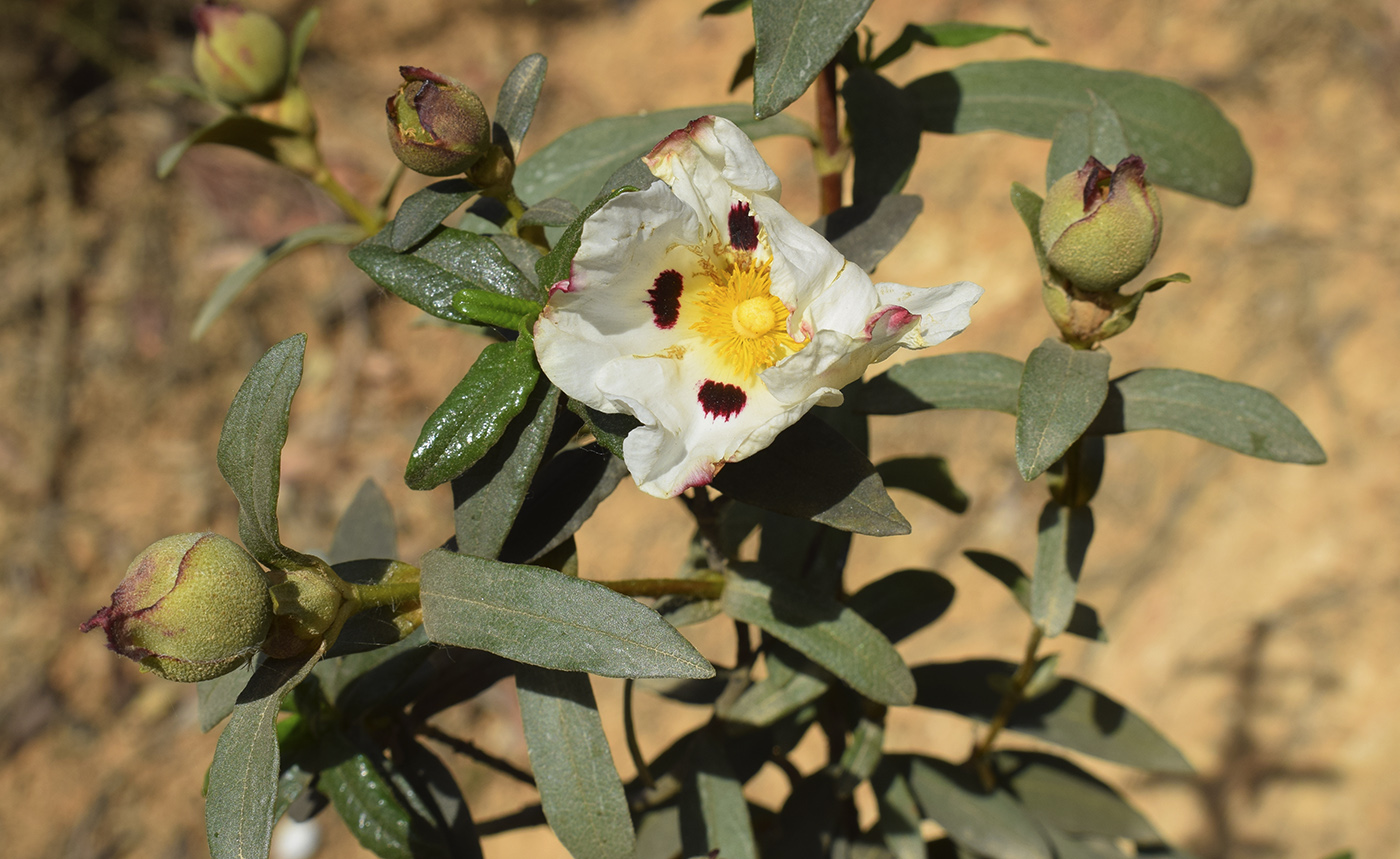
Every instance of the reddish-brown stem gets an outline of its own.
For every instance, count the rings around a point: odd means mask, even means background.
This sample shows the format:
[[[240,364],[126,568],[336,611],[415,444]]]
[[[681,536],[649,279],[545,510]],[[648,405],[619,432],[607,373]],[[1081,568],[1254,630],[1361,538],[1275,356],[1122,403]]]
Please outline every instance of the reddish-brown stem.
[[[816,80],[816,94],[818,114],[818,132],[823,157],[818,159],[819,171],[821,215],[827,215],[841,207],[843,194],[842,171],[828,172],[831,164],[836,163],[841,147],[836,88],[836,64],[833,60],[822,71]]]
[[[657,597],[671,595],[681,595],[707,599],[718,599],[722,594],[724,584],[722,580],[714,579],[632,579],[628,580],[604,581],[596,582],[618,593],[635,597]]]

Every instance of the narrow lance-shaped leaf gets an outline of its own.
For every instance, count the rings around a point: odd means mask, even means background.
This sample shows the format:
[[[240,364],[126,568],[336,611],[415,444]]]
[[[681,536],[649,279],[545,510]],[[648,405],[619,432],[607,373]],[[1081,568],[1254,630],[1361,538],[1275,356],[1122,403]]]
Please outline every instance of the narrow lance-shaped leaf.
[[[1031,580],[1016,563],[1007,558],[992,553],[980,551],[966,551],[965,555],[971,562],[1006,586],[1018,603],[1029,615],[1031,611]],[[1097,612],[1093,607],[1081,602],[1076,602],[1069,622],[1064,631],[1088,639],[1103,642],[1109,639],[1099,620]]]
[[[1107,396],[1109,357],[1103,350],[1088,351],[1076,349],[1060,341],[1047,339],[1031,353],[1027,360],[1020,385],[1016,433],[1016,462],[1024,480],[1032,480],[1057,461],[1084,432],[1099,412]]]
[[[409,809],[395,790],[390,780],[371,757],[357,749],[343,736],[328,741],[335,746],[332,754],[336,762],[320,772],[317,784],[319,790],[327,795],[337,811],[361,845],[383,859],[447,859],[440,836],[436,837],[429,822]]]
[[[956,767],[945,761],[930,758],[914,757],[910,760],[908,772],[909,785],[925,816],[943,826],[959,845],[998,859],[1052,859],[1052,851],[1036,824],[1009,792],[999,789],[988,792],[983,790],[969,770]]]
[[[725,747],[725,735],[717,722],[699,731],[691,748],[691,770],[682,804],[681,828],[685,856],[701,856],[718,849],[719,855],[731,859],[757,859],[758,853],[743,787],[730,765]]]
[[[514,298],[535,301],[543,300],[543,293],[525,274],[514,266],[494,242],[476,234],[439,226],[428,239],[417,245],[408,253],[401,254],[392,249],[387,228],[350,250],[350,259],[375,282],[393,294],[432,315],[454,322],[466,324],[472,321],[457,311],[453,304],[453,297],[463,289],[479,289]]]
[[[880,463],[877,468],[887,489],[899,488],[915,492],[955,513],[962,513],[967,510],[969,499],[953,480],[946,459],[939,457],[904,457]]]
[[[778,113],[802,95],[850,37],[870,6],[873,0],[754,0],[753,11],[756,52],[755,59],[753,113],[760,118]]]
[[[922,133],[918,102],[915,97],[891,81],[868,69],[853,69],[842,87],[854,162],[852,196],[857,205],[898,193],[903,189],[918,156]]]
[[[239,500],[239,536],[250,554],[267,566],[284,570],[325,566],[319,559],[289,550],[280,543],[277,509],[280,477],[280,455],[287,436],[291,401],[300,382],[306,336],[300,333],[276,344],[253,367],[231,404],[222,429],[217,455],[219,470]]]
[[[1272,394],[1254,387],[1183,370],[1151,368],[1124,375],[1112,383],[1104,408],[1089,430],[1094,433],[1107,434],[1150,429],[1167,429],[1190,435],[1251,456],[1274,461],[1317,464],[1327,461],[1325,453],[1300,420]]]
[[[1024,365],[1016,359],[991,353],[957,353],[916,358],[896,366],[866,383],[853,398],[855,410],[869,414],[897,415],[928,409],[983,409],[1015,415]]]
[[[647,606],[596,583],[585,581],[545,568],[510,564],[435,550],[423,557],[421,590],[425,624],[431,641],[484,650],[521,662],[568,671],[581,671],[613,677],[709,677],[715,670],[684,637]]]
[[[913,701],[914,687],[908,668],[888,640],[853,609],[824,594],[815,592],[802,582],[768,572],[753,564],[737,564],[727,573],[723,599],[726,613],[736,620],[754,624],[808,656],[862,694],[875,701],[896,707]]]
[[[1252,177],[1252,163],[1237,130],[1205,95],[1171,81],[1130,72],[1100,70],[1058,62],[1025,60],[1017,61],[972,63],[916,80],[905,87],[921,104],[925,131],[943,133],[964,133],[994,129],[1040,138],[1051,138],[1065,114],[1092,109],[1091,91],[1110,104],[1120,118],[1128,148],[1146,161],[1151,182],[1229,205],[1239,205],[1247,199]]]
[[[397,532],[392,509],[382,490],[372,478],[366,478],[338,523],[327,556],[328,563],[335,564],[362,559],[392,559],[397,557]]]
[[[430,489],[457,477],[482,458],[501,437],[512,420],[521,412],[540,375],[532,351],[527,351],[520,342],[491,344],[485,348],[462,380],[427,420],[410,456],[404,478],[410,487],[419,490]]]
[[[906,234],[923,208],[922,198],[910,195],[890,195],[865,203],[836,210],[813,223],[813,228],[826,237],[843,256],[869,273],[873,272],[878,264]]]
[[[1093,157],[1106,165],[1113,166],[1132,153],[1128,146],[1120,119],[1112,107],[1090,91],[1092,106],[1090,110],[1067,113],[1057,125],[1046,167],[1046,188],[1050,187],[1061,177],[1082,168],[1089,158]]]
[[[522,59],[514,68],[503,84],[498,96],[493,121],[493,140],[498,145],[509,144],[512,157],[518,157],[523,140],[531,124],[547,71],[547,60],[543,54],[533,53]],[[498,139],[503,134],[504,140]]]
[[[929,855],[920,829],[921,814],[908,783],[903,760],[891,758],[887,756],[880,763],[871,779],[878,803],[879,817],[877,828],[886,847],[895,859],[925,859]]]
[[[245,113],[229,113],[210,122],[163,152],[157,161],[157,177],[163,178],[167,177],[191,146],[203,144],[222,144],[244,149],[269,160],[277,161],[277,146],[283,141],[296,137],[298,133],[292,129],[262,120]]]
[[[477,186],[463,178],[454,178],[433,183],[412,194],[401,203],[392,222],[386,228],[389,235],[389,245],[396,253],[404,253],[424,239],[441,225],[442,221],[480,190]]]
[[[916,44],[938,47],[964,47],[980,43],[999,36],[1008,35],[1021,36],[1037,46],[1045,46],[1050,44],[1027,28],[1017,28],[959,21],[947,21],[924,25],[908,24],[896,41],[882,51],[870,64],[875,68],[880,68],[905,54]]]
[[[1045,753],[1022,751],[1003,751],[995,754],[994,765],[1002,782],[1011,788],[1030,814],[1045,825],[1073,835],[1095,835],[1110,838],[1124,838],[1139,842],[1160,841],[1160,836],[1148,820],[1108,785],[1073,763]]]
[[[1032,619],[1047,637],[1054,637],[1065,631],[1073,617],[1077,587],[1085,555],[1094,530],[1092,511],[1086,506],[1073,507],[1053,501],[1046,503],[1039,521],[1036,566],[1031,583],[1030,608]]]
[[[531,765],[540,793],[545,815],[556,836],[576,859],[614,859],[632,855],[635,837],[622,783],[616,771],[587,675],[555,671],[525,665],[517,668],[516,679],[522,719]]]

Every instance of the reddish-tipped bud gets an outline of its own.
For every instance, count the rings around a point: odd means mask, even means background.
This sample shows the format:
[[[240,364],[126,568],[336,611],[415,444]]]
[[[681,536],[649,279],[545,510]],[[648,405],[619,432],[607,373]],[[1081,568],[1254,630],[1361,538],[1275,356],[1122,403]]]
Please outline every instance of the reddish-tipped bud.
[[[464,172],[488,151],[491,141],[490,120],[478,96],[461,82],[418,67],[402,66],[399,71],[405,80],[396,93],[386,101],[389,140],[395,155],[410,169],[429,176],[446,176]]]
[[[191,15],[198,30],[193,51],[193,64],[196,77],[213,98],[235,107],[272,100],[280,94],[286,82],[289,57],[288,43],[285,33],[273,19],[263,13],[247,11],[236,5],[220,6],[211,3],[195,7]]]
[[[1140,157],[1133,155],[1122,160],[1112,172],[1092,156],[1080,170],[1061,177],[1047,192],[1040,218],[1039,233],[1050,267],[1076,288],[1089,292],[1112,292],[1138,275],[1153,257],[1161,237],[1162,213],[1155,189],[1144,179],[1145,165]]]
[[[101,626],[111,650],[139,662],[142,667],[170,680],[192,682],[210,679],[232,671],[254,655],[267,635],[274,613],[264,570],[244,549],[225,537],[211,533],[191,533],[167,537],[151,545],[135,559],[112,596],[112,603],[79,627],[84,633]]]

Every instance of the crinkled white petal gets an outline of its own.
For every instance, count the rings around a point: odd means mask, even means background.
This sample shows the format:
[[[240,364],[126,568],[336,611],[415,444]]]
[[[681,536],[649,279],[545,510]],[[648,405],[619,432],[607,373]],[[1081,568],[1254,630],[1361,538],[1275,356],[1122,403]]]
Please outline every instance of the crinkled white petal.
[[[908,348],[919,349],[938,344],[963,331],[971,323],[970,310],[985,292],[981,287],[971,282],[961,281],[956,283],[930,288],[910,287],[894,283],[881,283],[876,286],[881,304],[887,306],[898,306],[919,317],[917,324],[903,330],[898,339],[898,345]],[[881,352],[875,360],[882,360],[892,352],[893,348]]]
[[[729,213],[737,201],[749,202],[760,197],[778,199],[782,188],[777,177],[758,153],[751,140],[730,121],[719,117],[702,117],[683,129],[672,134],[643,159],[653,173],[672,189],[677,197],[713,224],[715,234],[726,239]]]
[[[773,293],[794,309],[789,321],[789,335],[804,341],[810,334],[800,332],[800,321],[815,316],[809,308],[824,299],[865,310],[877,297],[868,276],[856,266],[850,265],[823,236],[798,220],[773,199],[754,198],[753,208],[773,256],[771,267]],[[838,309],[832,316],[841,315]]]

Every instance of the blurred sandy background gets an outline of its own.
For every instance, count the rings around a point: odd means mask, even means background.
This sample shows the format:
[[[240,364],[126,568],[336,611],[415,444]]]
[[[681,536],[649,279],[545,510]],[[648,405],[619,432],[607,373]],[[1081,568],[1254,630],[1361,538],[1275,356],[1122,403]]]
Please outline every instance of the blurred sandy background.
[[[1239,126],[1257,164],[1253,196],[1237,211],[1166,192],[1167,231],[1151,274],[1188,270],[1196,281],[1149,297],[1137,327],[1110,344],[1116,373],[1143,366],[1180,366],[1271,389],[1304,419],[1331,456],[1320,469],[1263,463],[1163,432],[1113,438],[1082,595],[1101,609],[1110,644],[1059,643],[1062,671],[1097,685],[1156,723],[1199,768],[1196,779],[1164,779],[1090,763],[1129,793],[1170,838],[1206,857],[1315,859],[1347,845],[1368,859],[1392,856],[1400,839],[1400,670],[1400,540],[1394,532],[1400,508],[1400,298],[1396,285],[1400,223],[1400,9],[1384,0],[1182,0],[1173,3],[877,2],[866,24],[889,41],[905,22],[953,18],[1032,27],[1051,48],[1005,39],[963,51],[916,50],[887,71],[898,82],[968,60],[1036,56],[1163,75],[1205,90]],[[418,311],[385,297],[335,249],[303,251],[264,276],[198,344],[186,332],[215,281],[263,243],[337,214],[313,189],[238,151],[199,148],[163,183],[152,172],[157,154],[207,116],[204,107],[146,87],[153,73],[188,74],[188,4],[182,0],[5,0],[0,9],[0,581],[0,854],[15,857],[205,857],[200,783],[216,739],[196,727],[193,689],[145,677],[75,629],[105,599],[133,554],[161,535],[207,528],[236,535],[236,502],[217,474],[213,452],[224,412],[245,371],[269,344],[300,330],[311,338],[284,462],[282,536],[293,547],[321,548],[362,480],[375,477],[395,504],[405,559],[438,544],[451,527],[449,496],[409,492],[399,477],[420,425],[482,345],[421,321]],[[513,62],[535,50],[548,54],[550,75],[526,152],[574,125],[605,115],[722,101],[736,60],[752,41],[746,17],[698,20],[704,2],[569,0],[327,0],[304,70],[336,174],[368,196],[394,163],[383,140],[382,104],[404,62],[460,77],[491,99]],[[1022,485],[1012,463],[1012,421],[1003,415],[955,414],[876,419],[876,457],[941,452],[974,502],[962,518],[900,493],[912,537],[856,540],[853,585],[906,565],[939,568],[960,588],[951,613],[904,645],[910,661],[1018,654],[1027,626],[1007,595],[960,556],[965,548],[991,549],[1030,563],[1042,487]],[[1024,355],[1052,330],[1040,309],[1034,257],[1006,195],[1013,179],[1040,189],[1047,143],[990,134],[925,140],[911,190],[925,196],[925,215],[880,271],[881,278],[922,285],[971,278],[988,288],[969,331],[945,348]],[[626,484],[580,535],[584,575],[599,578],[667,574],[679,562],[687,535],[680,507],[643,496]],[[513,694],[506,683],[446,719],[446,727],[523,766]],[[891,715],[891,746],[961,756],[972,738],[964,722],[906,709]],[[785,201],[804,219],[815,215],[815,180],[803,144],[781,139],[762,144],[786,183]],[[459,765],[478,820],[513,812],[533,796],[472,764]],[[641,743],[653,755],[704,715],[682,706],[647,705]],[[487,840],[490,857],[561,855],[543,829]],[[332,813],[321,816],[324,857],[363,855]],[[597,683],[605,723],[618,727],[620,683]],[[310,2],[254,2],[290,26]],[[733,658],[704,628],[700,642],[716,660]],[[754,790],[769,798],[782,780],[764,772]],[[815,747],[798,757],[808,771],[824,763]]]

